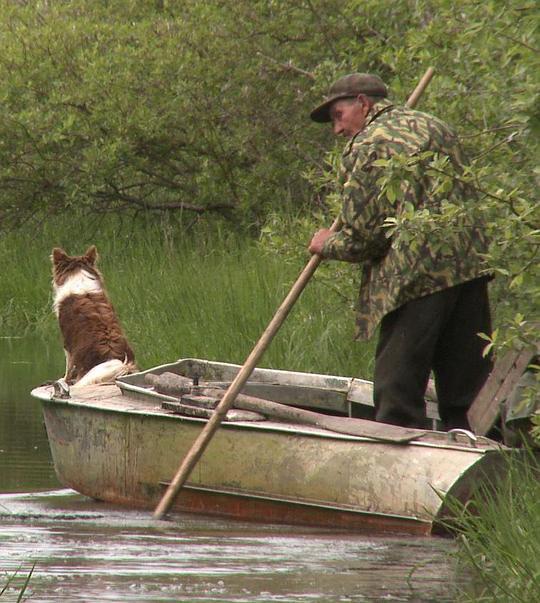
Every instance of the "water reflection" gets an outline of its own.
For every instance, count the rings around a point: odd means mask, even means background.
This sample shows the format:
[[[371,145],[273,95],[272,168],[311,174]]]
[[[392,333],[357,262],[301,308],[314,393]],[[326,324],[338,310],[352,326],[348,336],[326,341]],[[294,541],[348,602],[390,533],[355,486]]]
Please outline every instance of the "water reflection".
[[[59,485],[55,477],[39,403],[29,395],[31,388],[62,372],[64,360],[61,346],[55,346],[53,351],[44,340],[34,337],[16,338],[0,337],[0,491],[22,491],[52,488]]]
[[[447,584],[453,580],[447,554],[452,541],[439,539],[369,538],[314,529],[294,529],[283,526],[260,526],[177,514],[169,521],[154,521],[148,513],[132,511],[88,500],[68,490],[47,494],[0,496],[0,524],[1,534],[0,565],[5,571],[13,571],[20,566],[27,570],[36,562],[35,572],[31,580],[32,600],[42,602],[109,601],[164,601],[291,602],[314,601],[324,602],[371,601],[451,601]]]

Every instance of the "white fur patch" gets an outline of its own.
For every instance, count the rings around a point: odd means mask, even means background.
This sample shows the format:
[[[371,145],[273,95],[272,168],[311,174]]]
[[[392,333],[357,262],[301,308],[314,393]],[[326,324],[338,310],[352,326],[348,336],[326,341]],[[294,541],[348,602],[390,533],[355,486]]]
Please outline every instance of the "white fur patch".
[[[68,297],[72,295],[84,295],[90,293],[99,293],[103,291],[99,280],[89,273],[84,270],[80,270],[79,272],[67,278],[65,282],[60,286],[53,284],[54,295],[53,304],[54,311],[58,317],[60,304]]]
[[[84,386],[101,383],[111,382],[115,379],[125,374],[129,371],[129,365],[123,361],[118,359],[113,359],[95,366],[71,387]]]

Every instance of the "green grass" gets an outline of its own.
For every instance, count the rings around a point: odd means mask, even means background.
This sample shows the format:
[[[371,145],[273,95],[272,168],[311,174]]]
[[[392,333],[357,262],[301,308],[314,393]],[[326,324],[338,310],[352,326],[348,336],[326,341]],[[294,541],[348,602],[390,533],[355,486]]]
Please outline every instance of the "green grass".
[[[532,452],[528,451],[519,457],[513,455],[508,460],[508,475],[494,491],[483,490],[474,505],[477,509],[472,513],[472,505],[455,505],[458,517],[454,526],[458,533],[459,546],[457,556],[459,566],[471,576],[470,586],[461,592],[458,601],[473,603],[493,602],[508,603],[540,602],[540,470]]]
[[[52,222],[35,231],[7,235],[0,239],[0,261],[4,269],[0,294],[0,330],[2,335],[19,335],[31,330],[43,336],[54,345],[62,345],[57,325],[51,309],[50,256],[52,246],[62,246],[70,254],[81,254],[92,243],[96,243],[100,257],[100,266],[111,298],[142,368],[184,357],[197,357],[242,363],[266,327],[308,258],[295,263],[264,251],[251,238],[217,227],[199,227],[188,236],[170,224],[120,224],[109,219],[100,225],[65,219]],[[373,345],[353,342],[354,312],[339,294],[339,286],[316,276],[309,284],[261,361],[261,366],[365,377],[371,376]]]
[[[13,600],[14,593],[18,595],[16,601],[18,603],[27,599],[23,598],[28,588],[30,580],[34,571],[36,563],[34,562],[30,570],[26,573],[21,575],[20,572],[21,568],[20,567],[11,574],[6,576],[4,585],[0,587],[0,598],[5,594]],[[31,597],[30,593],[29,597]]]

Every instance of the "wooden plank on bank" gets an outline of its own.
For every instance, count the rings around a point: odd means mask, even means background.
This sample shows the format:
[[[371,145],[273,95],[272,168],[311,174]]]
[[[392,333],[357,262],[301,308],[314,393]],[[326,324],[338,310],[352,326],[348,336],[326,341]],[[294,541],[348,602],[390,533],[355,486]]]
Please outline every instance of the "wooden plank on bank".
[[[501,360],[497,362],[491,374],[468,410],[467,417],[472,430],[478,435],[486,435],[494,426],[500,415],[502,403],[511,393],[518,383],[522,375],[531,361],[537,353],[537,349],[527,349],[518,351],[512,350],[506,353]]]

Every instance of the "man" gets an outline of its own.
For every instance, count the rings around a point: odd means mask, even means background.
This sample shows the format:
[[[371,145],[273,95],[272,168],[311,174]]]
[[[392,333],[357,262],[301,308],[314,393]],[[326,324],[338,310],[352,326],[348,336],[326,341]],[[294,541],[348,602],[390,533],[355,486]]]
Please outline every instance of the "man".
[[[443,429],[469,428],[466,412],[492,368],[491,358],[483,356],[484,343],[477,333],[492,333],[487,287],[487,269],[483,256],[487,248],[480,221],[474,217],[475,194],[460,177],[463,160],[458,141],[447,125],[436,117],[404,107],[395,106],[387,100],[387,88],[381,79],[374,75],[356,73],[345,76],[333,84],[325,101],[310,114],[315,122],[332,122],[334,134],[350,138],[344,149],[339,177],[342,197],[341,228],[336,234],[324,228],[313,236],[308,250],[325,258],[362,263],[362,273],[357,316],[357,338],[369,338],[380,323],[374,370],[374,399],[376,420],[409,427],[426,427],[424,395],[430,373],[433,369]],[[385,161],[394,161],[406,157],[409,169],[393,193],[384,189]],[[403,216],[425,215],[424,230],[407,230]],[[445,223],[440,221],[448,207],[455,208],[454,218]]]

